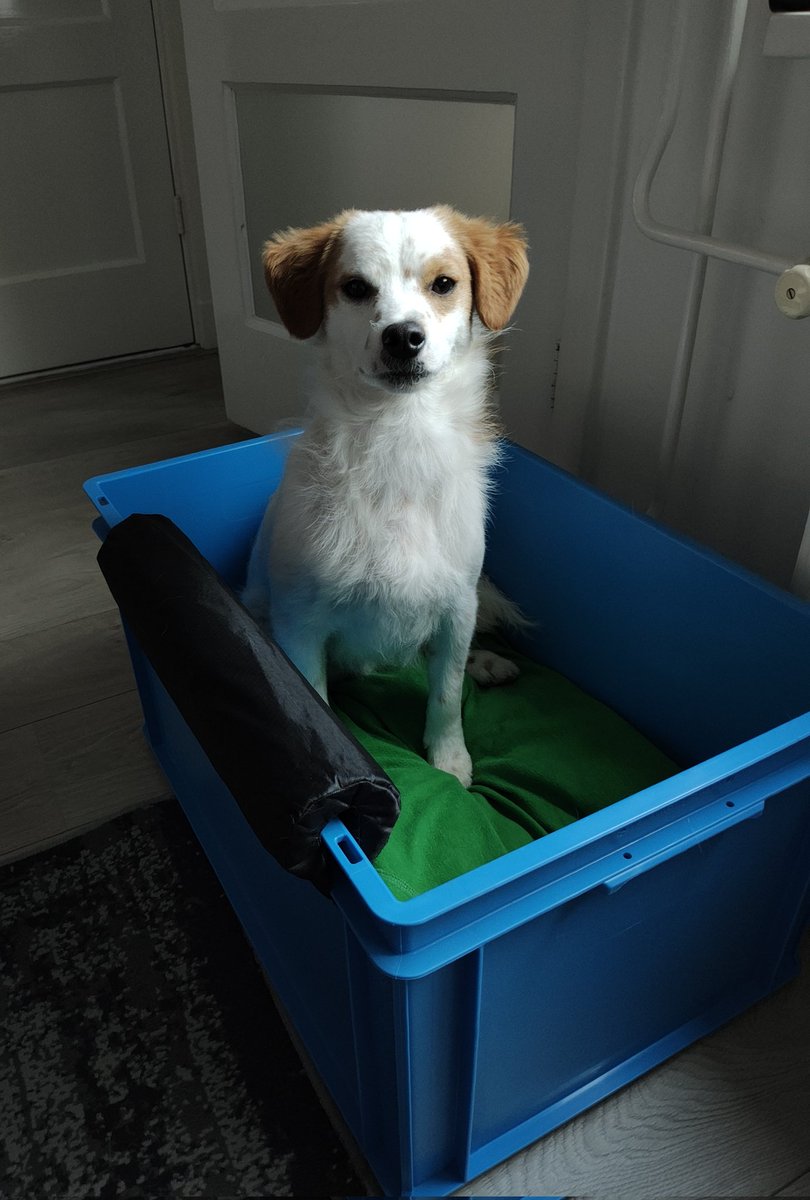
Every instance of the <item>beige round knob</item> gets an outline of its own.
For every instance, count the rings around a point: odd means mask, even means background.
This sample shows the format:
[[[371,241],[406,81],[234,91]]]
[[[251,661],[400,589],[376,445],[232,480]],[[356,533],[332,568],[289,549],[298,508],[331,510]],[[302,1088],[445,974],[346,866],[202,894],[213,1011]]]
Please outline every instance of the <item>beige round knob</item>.
[[[777,306],[784,315],[795,319],[810,316],[810,264],[799,264],[783,273],[778,279],[775,290],[775,298]]]

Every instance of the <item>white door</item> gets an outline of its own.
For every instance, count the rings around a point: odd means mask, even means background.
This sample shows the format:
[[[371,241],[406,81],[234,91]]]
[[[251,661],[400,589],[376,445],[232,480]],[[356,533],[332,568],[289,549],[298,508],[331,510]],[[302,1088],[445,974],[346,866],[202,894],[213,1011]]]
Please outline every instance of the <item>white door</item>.
[[[189,343],[193,338],[172,181],[150,0],[0,0],[0,377]]]
[[[227,407],[231,419],[262,432],[302,410],[307,353],[284,332],[265,293],[259,266],[260,244],[278,228],[318,222],[344,207],[409,208],[443,201],[473,214],[516,219],[526,224],[531,244],[532,274],[511,336],[500,395],[508,432],[526,444],[542,444],[554,404],[555,349],[560,337],[577,164],[576,149],[587,33],[585,0],[278,0],[183,0],[183,20],[210,270]]]

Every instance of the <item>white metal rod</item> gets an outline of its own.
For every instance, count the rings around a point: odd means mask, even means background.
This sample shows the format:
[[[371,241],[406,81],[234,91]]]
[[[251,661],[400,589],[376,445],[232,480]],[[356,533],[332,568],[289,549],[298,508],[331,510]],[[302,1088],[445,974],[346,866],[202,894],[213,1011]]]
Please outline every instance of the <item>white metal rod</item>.
[[[653,218],[650,208],[650,192],[659,166],[673,133],[683,82],[687,18],[686,0],[681,0],[676,14],[670,70],[658,126],[635,182],[632,199],[632,211],[638,227],[649,239],[696,253],[689,282],[687,300],[671,383],[654,498],[649,509],[651,515],[659,515],[669,485],[679,442],[708,256],[780,276],[794,269],[794,263],[750,248],[712,237],[709,233],[713,217],[732,90],[737,68],[747,0],[734,0],[721,78],[715,90],[700,193],[699,214],[705,216],[705,231],[691,232],[664,225]],[[792,591],[810,602],[810,520],[808,516],[791,583]]]
[[[632,211],[639,230],[649,238],[658,242],[777,275],[792,267],[794,263],[749,247],[713,237],[706,232],[682,230],[659,222],[651,215],[650,192],[658,167],[672,135],[675,124],[682,85],[687,18],[687,1],[681,0],[676,14],[671,65],[661,116],[656,131],[635,182],[632,198]],[[716,94],[725,95],[733,82],[746,5],[735,1],[727,50]],[[720,131],[722,113],[718,113],[710,128],[710,144]],[[727,111],[721,132],[724,138],[727,119]],[[721,159],[717,159],[717,179]],[[706,186],[711,186],[707,177]]]
[[[647,237],[658,242],[718,259],[752,268],[773,275],[780,275],[795,264],[790,260],[776,257],[751,249],[740,244],[729,242],[706,235],[689,233],[646,219],[635,212],[637,226]]]

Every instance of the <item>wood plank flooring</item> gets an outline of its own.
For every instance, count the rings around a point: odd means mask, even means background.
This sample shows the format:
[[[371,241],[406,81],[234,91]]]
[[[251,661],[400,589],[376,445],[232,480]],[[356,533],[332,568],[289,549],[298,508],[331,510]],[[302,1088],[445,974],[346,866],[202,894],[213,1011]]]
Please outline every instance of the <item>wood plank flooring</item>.
[[[123,811],[166,795],[166,784],[142,741],[140,711],[115,606],[94,559],[99,545],[90,526],[95,512],[81,489],[83,481],[93,475],[243,439],[247,432],[226,420],[216,356],[200,353],[0,388],[0,764],[0,862],[31,853]]]
[[[80,486],[91,475],[239,440],[246,432],[225,419],[216,357],[200,354],[0,388],[0,861],[32,853],[118,813],[166,795],[166,784],[148,754],[140,734],[141,717],[114,606],[94,560],[98,544],[90,527],[93,511]],[[465,1192],[480,1195],[570,1195],[637,1200],[655,1197],[810,1196],[810,944],[805,943],[803,976],[752,1011],[475,1182]]]
[[[807,1197],[810,1193],[810,1172],[795,1181],[790,1185],[778,1193],[778,1196],[789,1197]]]

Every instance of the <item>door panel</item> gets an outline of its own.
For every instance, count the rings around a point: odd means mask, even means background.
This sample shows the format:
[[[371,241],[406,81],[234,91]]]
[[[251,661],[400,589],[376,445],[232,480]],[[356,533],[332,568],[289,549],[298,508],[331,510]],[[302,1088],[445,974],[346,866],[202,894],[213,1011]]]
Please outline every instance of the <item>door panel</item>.
[[[59,274],[104,269],[114,265],[133,265],[143,261],[143,245],[128,148],[121,136],[121,95],[114,79],[21,89],[7,93],[0,104],[0,139],[4,147],[4,170],[14,187],[0,190],[0,228],[15,229],[16,236],[0,242],[0,273],[6,286]],[[32,142],[30,133],[37,129],[37,136]],[[65,125],[73,135],[65,137]]]
[[[0,0],[0,142],[3,148],[3,187],[0,191],[0,226],[6,234],[0,242],[0,376],[188,343],[193,340],[165,128],[150,3],[141,0]]]

